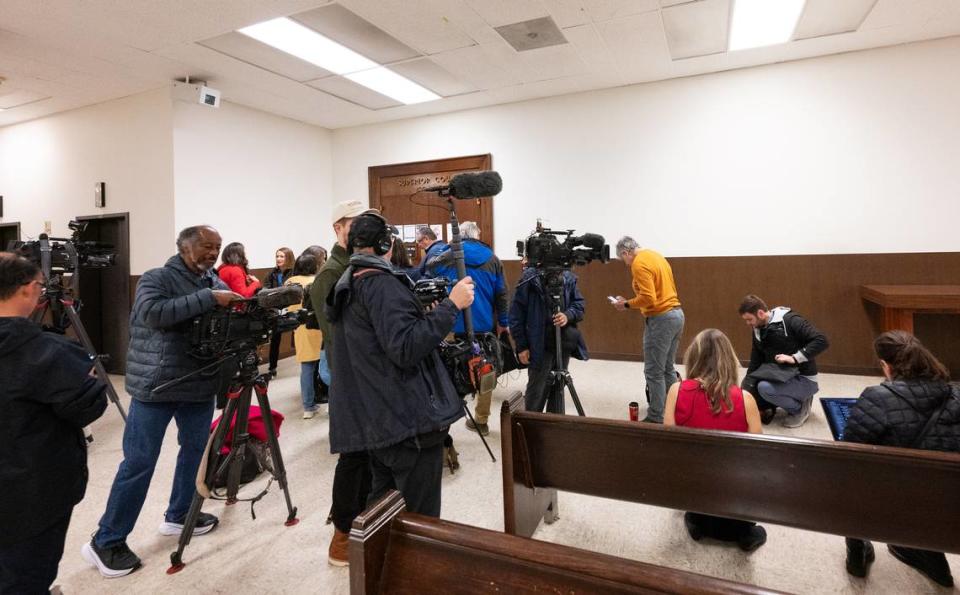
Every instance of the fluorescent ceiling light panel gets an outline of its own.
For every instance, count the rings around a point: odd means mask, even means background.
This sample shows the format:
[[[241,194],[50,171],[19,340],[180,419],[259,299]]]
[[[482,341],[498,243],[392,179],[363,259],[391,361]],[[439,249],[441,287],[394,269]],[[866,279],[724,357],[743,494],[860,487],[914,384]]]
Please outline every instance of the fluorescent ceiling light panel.
[[[238,32],[339,75],[375,68],[378,64],[354,51],[306,27],[287,18],[278,18],[240,29]]]
[[[730,37],[729,50],[733,51],[790,42],[806,0],[734,0],[733,14]]]
[[[406,104],[415,104],[440,99],[440,96],[384,67],[378,67],[373,69],[356,72],[344,75],[347,79],[400,102]]]

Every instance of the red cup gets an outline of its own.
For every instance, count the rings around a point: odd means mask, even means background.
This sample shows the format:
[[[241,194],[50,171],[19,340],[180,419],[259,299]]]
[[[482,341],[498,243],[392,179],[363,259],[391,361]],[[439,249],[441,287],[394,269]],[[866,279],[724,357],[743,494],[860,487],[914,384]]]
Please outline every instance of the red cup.
[[[636,402],[629,402],[629,417],[630,421],[639,421],[639,404]]]

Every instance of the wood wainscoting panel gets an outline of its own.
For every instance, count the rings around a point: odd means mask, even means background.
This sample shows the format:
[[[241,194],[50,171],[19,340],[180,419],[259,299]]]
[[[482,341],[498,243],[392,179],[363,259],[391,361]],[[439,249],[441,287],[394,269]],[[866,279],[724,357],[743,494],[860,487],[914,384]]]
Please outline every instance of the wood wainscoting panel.
[[[880,309],[861,299],[859,287],[871,284],[933,284],[956,283],[960,276],[960,253],[892,253],[873,254],[704,257],[681,257],[668,259],[673,269],[686,319],[678,360],[694,335],[704,328],[718,328],[730,337],[742,361],[748,360],[750,353],[750,331],[737,314],[739,303],[747,293],[756,293],[771,306],[786,305],[803,315],[828,336],[830,348],[817,360],[823,372],[880,375],[871,345],[880,328]],[[638,312],[616,312],[607,301],[607,295],[631,296],[630,271],[618,260],[604,265],[596,262],[574,269],[587,303],[585,319],[580,327],[593,358],[642,360],[643,319]],[[960,353],[955,347],[956,337],[960,336],[960,316],[936,314],[917,314],[915,333],[950,369],[960,375]],[[511,286],[520,275],[519,261],[508,261],[504,265]]]

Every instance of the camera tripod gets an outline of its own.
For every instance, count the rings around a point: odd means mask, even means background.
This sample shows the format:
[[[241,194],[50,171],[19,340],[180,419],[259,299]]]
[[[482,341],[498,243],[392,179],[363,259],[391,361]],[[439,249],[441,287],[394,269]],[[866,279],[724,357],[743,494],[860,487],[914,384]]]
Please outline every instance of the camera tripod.
[[[555,341],[554,363],[547,382],[547,413],[565,414],[565,404],[564,391],[568,389],[579,416],[586,416],[573,382],[572,376],[563,364],[562,345],[562,330],[560,326],[554,325]],[[544,287],[553,315],[563,312],[563,270],[549,271],[543,274]]]
[[[69,297],[57,279],[53,282],[46,282],[44,286],[45,292],[32,316],[32,320],[41,325],[49,312],[51,316],[51,323],[43,326],[45,330],[63,335],[68,328],[72,327],[78,339],[91,358],[98,378],[105,382],[108,399],[116,406],[124,422],[127,418],[126,412],[102,362],[106,356],[97,353],[88,334],[78,314],[79,301]],[[92,441],[92,436],[88,435],[88,440]]]
[[[212,490],[218,478],[227,477],[227,505],[236,504],[244,455],[249,445],[250,435],[248,431],[249,411],[254,391],[262,414],[272,461],[271,473],[284,493],[288,514],[284,526],[290,527],[298,524],[297,509],[292,503],[285,470],[268,395],[269,374],[259,374],[258,368],[260,361],[255,346],[236,351],[184,377],[157,387],[154,391],[159,392],[184,380],[219,366],[233,358],[239,363],[239,373],[232,382],[227,394],[227,403],[219,423],[208,445],[206,473],[203,481],[206,488]],[[176,551],[170,555],[171,565],[166,574],[175,574],[185,567],[182,556],[193,535],[205,497],[197,490],[185,520]],[[232,432],[229,454],[220,461],[220,453],[226,442],[228,432]],[[234,428],[229,427],[236,416]]]

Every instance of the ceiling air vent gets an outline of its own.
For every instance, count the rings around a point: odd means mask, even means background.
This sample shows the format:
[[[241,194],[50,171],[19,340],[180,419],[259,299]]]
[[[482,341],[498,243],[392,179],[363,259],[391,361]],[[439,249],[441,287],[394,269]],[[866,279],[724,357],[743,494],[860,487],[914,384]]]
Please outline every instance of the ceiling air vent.
[[[566,39],[550,16],[501,26],[494,29],[517,51],[521,52],[568,43]]]

